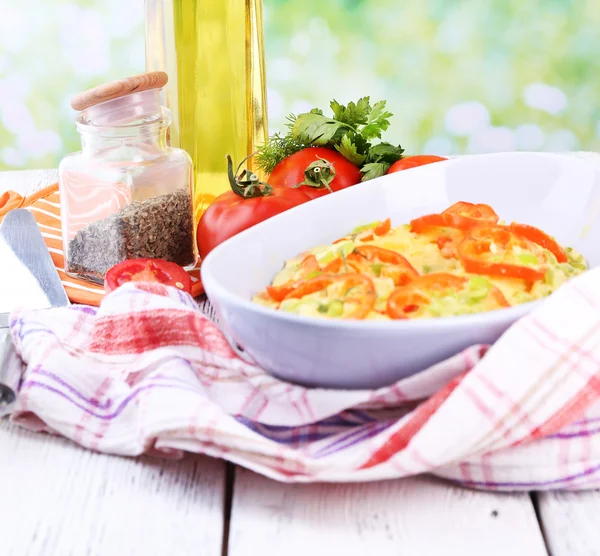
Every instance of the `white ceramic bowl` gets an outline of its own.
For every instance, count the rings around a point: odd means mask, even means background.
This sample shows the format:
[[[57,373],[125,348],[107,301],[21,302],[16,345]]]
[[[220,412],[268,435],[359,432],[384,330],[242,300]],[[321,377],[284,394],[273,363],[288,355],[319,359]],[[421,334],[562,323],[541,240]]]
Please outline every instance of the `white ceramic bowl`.
[[[538,302],[475,315],[414,321],[372,322],[331,320],[299,316],[262,307],[249,301],[253,294],[268,285],[285,260],[310,247],[330,243],[360,224],[391,217],[394,226],[424,214],[441,211],[458,200],[489,203],[505,221],[518,221],[536,226],[555,236],[560,243],[578,249],[593,267],[600,262],[600,177],[596,164],[564,155],[537,153],[502,153],[462,157],[385,176],[315,200],[270,219],[225,242],[208,255],[202,266],[202,279],[206,292],[227,332],[254,360],[272,374],[286,380],[313,386],[356,389],[381,387],[420,371],[473,344],[494,342],[513,322],[531,310]]]

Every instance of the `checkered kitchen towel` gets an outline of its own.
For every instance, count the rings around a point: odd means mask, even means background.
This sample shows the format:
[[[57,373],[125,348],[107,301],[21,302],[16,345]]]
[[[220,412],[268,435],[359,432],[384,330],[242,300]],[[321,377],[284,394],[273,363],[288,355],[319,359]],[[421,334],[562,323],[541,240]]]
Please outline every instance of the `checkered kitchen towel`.
[[[106,297],[99,308],[80,306],[14,313],[10,324],[16,347],[25,364],[20,379],[20,397],[11,419],[28,428],[61,434],[92,450],[131,456],[148,453],[177,458],[187,451],[221,457],[283,482],[368,481],[428,472],[473,487],[499,490],[540,489],[588,489],[600,485],[600,269],[586,272],[557,291],[531,314],[518,322],[492,347],[478,345],[412,377],[376,391],[340,391],[304,388],[273,379],[261,369],[238,358],[219,329],[187,294],[156,284],[128,284]]]

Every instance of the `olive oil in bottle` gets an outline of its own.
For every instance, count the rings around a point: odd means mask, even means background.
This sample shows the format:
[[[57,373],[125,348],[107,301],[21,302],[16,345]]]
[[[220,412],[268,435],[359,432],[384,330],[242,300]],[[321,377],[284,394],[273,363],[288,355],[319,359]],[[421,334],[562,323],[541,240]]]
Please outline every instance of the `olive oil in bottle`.
[[[170,140],[171,144],[185,149],[191,156],[194,164],[195,208],[197,219],[217,195],[229,189],[225,155],[230,154],[236,164],[254,152],[266,139],[267,130],[266,113],[266,83],[264,63],[262,0],[146,0],[146,65],[148,70],[164,70],[170,75],[165,101],[174,114]],[[252,169],[252,160],[248,160],[248,167]]]

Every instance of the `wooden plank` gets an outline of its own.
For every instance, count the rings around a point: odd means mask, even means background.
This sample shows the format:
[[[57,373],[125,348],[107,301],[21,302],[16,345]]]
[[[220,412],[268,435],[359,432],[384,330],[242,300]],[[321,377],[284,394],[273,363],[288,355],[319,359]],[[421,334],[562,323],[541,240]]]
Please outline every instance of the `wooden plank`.
[[[0,422],[0,552],[3,556],[136,555],[150,556],[179,555],[217,556],[221,554],[222,543],[225,475],[223,462],[205,457],[191,457],[179,462],[168,462],[146,458],[126,458],[100,454],[85,450],[64,439],[17,429],[5,419]]]
[[[305,556],[309,554],[342,554],[346,556],[382,555],[425,556],[437,555],[478,556],[541,556],[547,554],[530,497],[526,494],[500,494],[468,490],[453,486],[430,477],[420,477],[404,480],[359,484],[329,484],[285,485],[274,482],[237,467],[230,526],[229,556],[280,556]]]
[[[579,492],[542,492],[537,494],[540,518],[548,549],[553,556],[600,556],[600,529],[598,525],[598,517],[600,513],[600,490]]]
[[[39,170],[11,171],[6,171],[0,172],[0,193],[8,190],[12,190],[25,196],[30,194],[46,186],[57,182],[58,178],[58,169],[41,169]]]

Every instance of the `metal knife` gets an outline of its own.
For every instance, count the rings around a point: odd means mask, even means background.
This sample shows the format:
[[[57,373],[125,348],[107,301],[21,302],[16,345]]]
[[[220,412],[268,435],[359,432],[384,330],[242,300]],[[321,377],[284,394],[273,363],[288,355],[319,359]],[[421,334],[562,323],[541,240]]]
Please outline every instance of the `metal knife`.
[[[30,211],[23,209],[16,209],[9,212],[4,218],[0,227],[0,416],[16,400],[16,393],[9,383],[11,370],[16,356],[9,329],[9,315],[15,308],[41,309],[58,306],[65,306],[70,303],[36,222]]]

